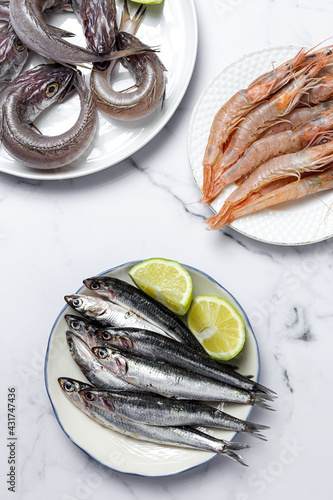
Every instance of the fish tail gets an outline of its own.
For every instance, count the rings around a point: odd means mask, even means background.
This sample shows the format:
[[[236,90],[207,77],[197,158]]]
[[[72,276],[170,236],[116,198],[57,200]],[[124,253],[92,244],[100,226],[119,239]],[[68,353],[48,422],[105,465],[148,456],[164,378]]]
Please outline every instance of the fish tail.
[[[273,401],[274,399],[272,395],[261,393],[252,393],[251,400],[251,404],[259,407],[273,411],[274,411],[274,409],[268,405],[267,401]]]
[[[268,388],[267,387],[256,382],[254,382],[254,388],[256,392],[258,392],[272,396],[272,398],[277,398],[278,396],[276,392]]]
[[[258,431],[266,430],[270,427],[265,425],[252,423],[250,422],[246,422],[245,425],[245,432],[247,432],[252,435],[264,441],[267,441],[267,438],[262,434]]]
[[[239,443],[227,442],[223,442],[219,451],[217,449],[218,453],[225,455],[229,458],[245,466],[248,466],[244,461],[241,455],[235,452],[237,451],[251,447],[247,445]]]

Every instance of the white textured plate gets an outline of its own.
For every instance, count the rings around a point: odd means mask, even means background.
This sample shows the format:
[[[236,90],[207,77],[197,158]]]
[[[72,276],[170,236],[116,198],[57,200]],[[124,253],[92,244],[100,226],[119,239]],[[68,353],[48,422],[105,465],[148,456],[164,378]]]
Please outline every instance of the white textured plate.
[[[69,401],[62,391],[57,381],[58,377],[66,376],[81,380],[86,381],[79,368],[72,359],[66,343],[65,334],[67,327],[64,315],[74,312],[71,308],[65,307],[61,312],[52,329],[47,350],[45,365],[45,376],[46,388],[56,416],[60,425],[71,441],[94,459],[107,467],[121,472],[147,476],[163,476],[175,474],[205,463],[216,455],[210,452],[160,445],[137,440],[117,433],[102,427],[84,414]],[[246,328],[246,340],[244,348],[236,359],[237,364],[242,374],[251,375],[258,381],[260,368],[258,346],[252,329],[245,313],[234,297],[209,276],[189,266],[185,266],[193,278],[194,296],[201,294],[208,294],[219,295],[231,302],[243,317]],[[113,276],[131,283],[128,272],[136,262],[130,262],[101,274]],[[250,414],[252,407],[245,405],[225,405],[226,411],[239,418],[246,420]],[[229,431],[213,430],[209,429],[209,434],[229,440],[233,439],[236,434]],[[245,460],[249,460],[247,456],[248,450],[244,451]],[[82,293],[87,293],[88,289],[83,289]]]
[[[127,158],[153,139],[169,120],[177,108],[188,86],[195,64],[197,49],[197,21],[193,0],[168,0],[159,5],[149,6],[139,30],[138,35],[143,42],[160,49],[159,57],[167,69],[166,97],[162,109],[160,107],[146,118],[130,123],[108,117],[105,113],[99,111],[99,127],[91,148],[86,154],[68,166],[50,171],[32,169],[13,159],[1,147],[0,152],[0,171],[24,178],[37,179],[65,179],[83,176],[102,170]],[[57,106],[51,106],[38,121],[38,127],[44,134],[55,135],[65,131],[74,123],[79,111],[79,101],[76,95]],[[82,31],[74,15],[67,12],[58,14],[52,18],[51,23],[78,34],[70,42],[84,45]],[[132,85],[132,81],[122,69],[116,79],[122,89]],[[26,69],[46,61],[38,56],[30,56]],[[138,8],[139,4],[129,2],[131,14]],[[117,8],[121,12],[123,0],[117,0]],[[83,70],[88,79],[88,71]]]
[[[246,55],[226,68],[212,80],[199,99],[192,114],[189,131],[188,146],[189,157],[195,180],[201,190],[203,180],[202,161],[213,117],[220,107],[237,91],[248,86],[256,77],[272,68],[272,63],[276,65],[294,56],[300,48],[287,46],[281,47],[269,48]],[[230,226],[247,236],[269,243],[283,245],[299,245],[312,243],[333,237],[333,213],[329,208],[333,203],[333,191],[327,191],[314,196],[282,204],[235,221]],[[215,213],[219,211],[225,199],[236,186],[232,185],[225,189],[210,206]]]

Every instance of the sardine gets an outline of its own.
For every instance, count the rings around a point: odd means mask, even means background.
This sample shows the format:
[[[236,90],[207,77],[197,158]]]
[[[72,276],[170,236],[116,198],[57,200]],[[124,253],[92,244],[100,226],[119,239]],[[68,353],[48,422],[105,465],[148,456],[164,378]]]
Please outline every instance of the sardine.
[[[148,328],[159,333],[165,333],[160,328],[147,322],[146,320],[134,312],[115,304],[97,297],[80,294],[65,295],[66,302],[75,310],[84,316],[85,318],[99,322],[101,325],[105,325],[121,327],[129,327]]]
[[[139,315],[152,325],[156,325],[171,337],[192,347],[199,352],[206,354],[204,349],[199,342],[179,317],[164,306],[150,297],[138,288],[120,279],[109,277],[93,277],[83,281],[87,288],[110,301]],[[154,329],[150,327],[146,329]]]
[[[96,106],[91,93],[87,87],[81,73],[72,68],[55,63],[38,66],[24,73],[18,77],[5,89],[6,99],[1,99],[2,117],[2,141],[5,148],[14,158],[31,167],[36,168],[48,169],[61,167],[73,161],[83,154],[89,146],[94,136],[97,126],[97,115]],[[32,121],[47,107],[56,101],[61,102],[65,95],[74,87],[78,93],[80,100],[80,114],[74,125],[68,131],[56,136],[50,136],[38,134],[31,125]]]
[[[102,409],[107,407],[118,416],[133,421],[151,425],[168,426],[200,425],[238,432],[248,432],[263,440],[267,439],[258,431],[270,428],[268,426],[247,422],[231,416],[217,409],[195,401],[178,400],[166,398],[158,395],[145,393],[140,394],[128,392],[124,393],[114,393],[93,388],[86,388],[80,391],[84,399],[93,405]]]
[[[123,51],[114,51],[107,54],[97,54],[89,50],[68,42],[63,38],[73,36],[73,34],[64,30],[48,25],[43,17],[44,10],[52,8],[55,9],[60,9],[68,5],[68,0],[10,0],[10,19],[13,27],[16,33],[23,43],[33,50],[47,58],[61,63],[74,65],[78,64],[110,60],[115,59],[142,52],[142,48]],[[144,51],[153,50],[144,48]]]
[[[57,380],[64,393],[74,405],[91,418],[101,425],[112,430],[134,438],[155,443],[204,450],[217,453],[222,454],[246,466],[241,457],[235,452],[250,446],[217,439],[193,428],[185,426],[181,427],[175,427],[171,426],[163,427],[138,423],[121,418],[116,415],[106,406],[102,409],[91,404],[81,396],[80,390],[84,389],[84,385],[73,379],[62,377]]]
[[[89,348],[99,345],[98,342],[98,338],[94,333],[101,327],[97,323],[93,323],[93,322],[74,315],[65,315],[65,319],[67,323],[69,330],[82,340],[82,341],[86,343]],[[101,346],[106,344],[101,341]]]
[[[164,102],[166,82],[165,73],[166,69],[155,52],[144,53],[120,59],[121,64],[129,71],[135,81],[135,85],[126,90],[116,91],[111,84],[112,73],[116,65],[116,61],[111,62],[105,71],[106,66],[96,65],[91,75],[90,81],[99,107],[109,115],[121,120],[136,120],[146,116],[156,109],[158,105]],[[118,50],[125,51],[135,48],[143,50],[148,47],[135,36],[144,14],[140,6],[132,20],[130,17],[126,0],[124,6],[119,31],[116,38]]]
[[[95,329],[91,336],[91,344],[96,337],[102,341],[100,345],[105,344],[112,348],[119,349],[128,353],[154,360],[165,361],[169,363],[208,377],[223,383],[226,383],[253,392],[262,392],[274,396],[274,392],[258,383],[247,378],[236,371],[234,365],[224,364],[206,356],[202,356],[197,350],[183,344],[160,334],[145,330],[133,328],[107,328],[103,329]]]
[[[259,406],[267,409],[271,409],[267,404],[267,394],[254,393],[226,384],[221,383],[198,374],[192,373],[185,369],[163,362],[155,361],[113,350],[107,347],[95,347],[91,349],[101,363],[115,375],[125,381],[136,387],[165,396],[179,399],[215,401],[222,401],[232,403],[240,403]]]
[[[133,391],[133,386],[129,384],[117,377],[109,370],[101,364],[85,343],[74,334],[70,332],[66,332],[66,338],[72,357],[88,380],[95,386],[107,390],[117,390],[121,391],[125,390],[129,390]],[[135,387],[134,390],[138,390]]]

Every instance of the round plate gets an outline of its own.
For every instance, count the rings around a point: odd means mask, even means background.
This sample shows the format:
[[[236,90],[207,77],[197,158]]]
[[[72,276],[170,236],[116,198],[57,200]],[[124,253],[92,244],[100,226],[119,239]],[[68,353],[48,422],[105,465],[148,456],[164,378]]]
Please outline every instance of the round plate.
[[[64,318],[65,314],[74,313],[71,308],[65,307],[60,313],[52,329],[47,349],[45,365],[45,376],[46,388],[57,419],[63,430],[72,442],[94,459],[107,467],[120,472],[148,476],[165,476],[178,473],[202,464],[214,457],[214,453],[155,444],[137,440],[109,430],[101,426],[87,416],[71,403],[63,393],[57,381],[58,377],[71,377],[78,380],[87,381],[76,364],[71,357],[66,341],[65,336],[67,325]],[[229,301],[239,312],[243,317],[246,328],[246,341],[243,349],[236,359],[240,372],[247,375],[253,375],[257,382],[259,377],[259,353],[257,343],[252,328],[244,311],[233,296],[213,279],[204,273],[189,266],[185,266],[191,275],[194,288],[194,296],[201,294],[208,294],[219,295]],[[101,274],[108,276],[113,276],[131,283],[128,272],[137,262],[130,262]],[[252,406],[231,404],[223,406],[226,412],[244,420],[250,415]],[[228,440],[233,439],[236,434],[230,431],[213,430],[209,429],[209,434]],[[80,289],[80,293],[90,293],[86,288]]]
[[[167,69],[166,75],[167,79],[166,94],[162,110],[160,106],[147,117],[133,122],[125,122],[109,117],[104,112],[99,112],[99,125],[94,141],[88,152],[70,165],[54,170],[39,170],[30,168],[13,159],[4,149],[0,149],[0,171],[6,173],[25,178],[46,180],[75,178],[100,171],[121,161],[133,154],[153,139],[169,120],[177,108],[188,86],[195,64],[197,49],[197,21],[193,0],[182,1],[168,0],[159,5],[148,7],[143,21],[137,35],[143,42],[160,49],[158,55]],[[48,135],[56,135],[65,131],[74,123],[79,113],[79,99],[74,95],[61,104],[53,106],[46,110],[36,122],[39,130]],[[77,34],[70,42],[80,45],[85,45],[81,27],[73,14],[69,12],[60,12],[50,17],[50,23]],[[119,85],[123,89],[133,85],[133,81],[123,69],[120,69],[115,78],[115,86]],[[30,56],[26,69],[45,62],[41,56]],[[139,5],[130,3],[131,14],[135,12]],[[122,0],[117,0],[118,13],[122,10]],[[81,68],[88,80],[89,70]]]
[[[226,68],[212,80],[199,99],[192,114],[189,131],[188,144],[189,157],[194,177],[199,188],[201,189],[203,180],[202,161],[212,121],[216,112],[231,96],[239,90],[246,87],[261,74],[272,69],[272,64],[277,65],[294,56],[300,48],[287,46],[266,49],[246,55]],[[235,221],[231,224],[232,228],[249,237],[269,243],[283,245],[300,245],[312,243],[333,237],[333,214],[330,208],[333,202],[333,191],[326,191],[317,195],[281,204]],[[226,188],[210,205],[215,214],[219,211],[224,201],[236,187],[234,184]]]

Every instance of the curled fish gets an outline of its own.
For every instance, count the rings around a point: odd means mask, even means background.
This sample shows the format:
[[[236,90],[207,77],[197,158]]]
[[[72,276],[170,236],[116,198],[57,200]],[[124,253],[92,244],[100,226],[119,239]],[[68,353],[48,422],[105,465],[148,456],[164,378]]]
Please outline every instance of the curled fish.
[[[122,120],[135,120],[150,114],[164,101],[166,80],[164,73],[166,69],[155,52],[146,52],[120,59],[123,66],[128,69],[135,80],[135,86],[118,92],[112,87],[111,78],[117,61],[112,61],[105,71],[101,71],[102,67],[96,64],[91,75],[91,84],[98,106],[109,115]],[[144,12],[140,8],[131,20],[128,9],[127,1],[125,1],[117,40],[118,51],[128,51],[132,49],[149,49],[135,35],[142,21]]]
[[[61,167],[73,161],[83,154],[89,146],[94,136],[97,125],[97,115],[95,103],[81,73],[73,68],[54,63],[38,66],[22,74],[4,89],[0,95],[0,101],[2,117],[2,143],[6,150],[16,159],[31,167],[46,169]],[[33,120],[47,107],[56,102],[61,102],[64,98],[74,87],[80,97],[80,113],[74,125],[68,131],[56,136],[49,136],[36,133],[32,125]]]

